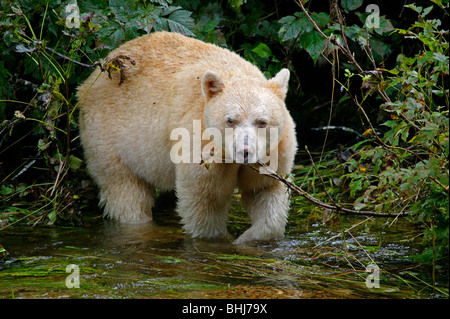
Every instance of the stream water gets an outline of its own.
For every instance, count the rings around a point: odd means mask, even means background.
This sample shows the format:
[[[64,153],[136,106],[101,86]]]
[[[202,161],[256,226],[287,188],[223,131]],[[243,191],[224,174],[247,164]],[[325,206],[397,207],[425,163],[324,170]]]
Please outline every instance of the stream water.
[[[418,263],[408,257],[419,253],[419,231],[413,228],[407,221],[342,217],[342,222],[324,223],[317,219],[308,219],[308,216],[291,218],[287,228],[286,239],[247,246],[236,246],[227,241],[214,241],[194,240],[184,236],[175,214],[168,214],[165,218],[162,214],[155,222],[142,225],[122,225],[96,217],[91,218],[87,227],[35,226],[14,225],[0,230],[0,243],[10,255],[0,265],[0,298],[415,298],[448,297],[448,272],[444,274],[437,272],[434,290],[431,279],[431,268]]]

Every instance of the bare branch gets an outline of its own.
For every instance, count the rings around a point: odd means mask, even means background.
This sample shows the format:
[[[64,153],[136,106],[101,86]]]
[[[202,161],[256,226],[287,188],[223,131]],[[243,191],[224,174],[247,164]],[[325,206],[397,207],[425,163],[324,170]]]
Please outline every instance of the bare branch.
[[[343,215],[358,215],[363,216],[386,217],[395,217],[406,216],[413,212],[411,211],[401,212],[396,214],[394,213],[378,213],[374,211],[361,210],[359,211],[325,203],[317,199],[289,180],[280,176],[269,167],[258,160],[257,164],[262,168],[258,168],[251,165],[247,165],[251,168],[259,172],[260,170],[264,171],[265,175],[281,182],[287,186],[290,189],[294,191],[315,205],[319,207],[331,210]]]
[[[90,65],[83,63],[80,62],[72,59],[60,53],[59,53],[53,49],[48,47],[45,47],[45,51],[46,50],[64,59],[81,66],[88,68],[92,70],[93,70],[97,67],[94,65]]]

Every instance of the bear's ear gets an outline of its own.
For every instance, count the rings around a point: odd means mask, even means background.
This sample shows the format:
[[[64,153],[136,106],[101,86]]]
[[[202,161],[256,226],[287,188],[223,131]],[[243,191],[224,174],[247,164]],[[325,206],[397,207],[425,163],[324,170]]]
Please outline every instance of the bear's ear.
[[[212,71],[208,70],[204,73],[201,84],[203,95],[208,99],[219,92],[224,88],[224,83],[223,81],[218,74]]]
[[[286,96],[288,89],[288,84],[290,75],[290,71],[288,69],[284,68],[277,73],[276,76],[269,80],[269,86],[280,98],[284,100]]]

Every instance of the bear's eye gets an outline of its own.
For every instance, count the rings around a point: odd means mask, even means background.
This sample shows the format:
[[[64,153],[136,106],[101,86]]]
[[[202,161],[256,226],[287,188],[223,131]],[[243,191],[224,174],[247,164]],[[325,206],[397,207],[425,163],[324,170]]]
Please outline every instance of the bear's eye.
[[[256,122],[257,126],[261,128],[265,128],[267,126],[267,122],[264,120],[260,120]]]

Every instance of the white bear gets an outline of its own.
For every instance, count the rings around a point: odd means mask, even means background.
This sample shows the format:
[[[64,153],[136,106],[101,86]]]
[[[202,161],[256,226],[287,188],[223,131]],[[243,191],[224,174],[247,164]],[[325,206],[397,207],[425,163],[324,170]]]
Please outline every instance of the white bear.
[[[215,238],[227,236],[226,221],[233,191],[238,187],[241,195],[241,200],[250,217],[252,226],[236,240],[237,244],[253,240],[267,240],[283,238],[289,206],[289,193],[285,185],[250,168],[247,164],[258,160],[268,162],[281,175],[290,174],[297,147],[294,123],[284,103],[288,87],[289,71],[284,68],[270,81],[253,65],[229,50],[175,33],[157,32],[129,41],[110,53],[109,57],[125,55],[135,61],[134,65],[124,58],[124,80],[120,81],[118,72],[113,72],[111,77],[97,69],[79,88],[77,93],[80,107],[80,134],[89,173],[100,188],[100,205],[104,206],[104,216],[126,223],[138,223],[151,220],[156,188],[165,191],[175,189],[178,200],[177,207],[185,232],[195,238]],[[207,169],[197,161],[204,149],[210,149],[214,159]],[[210,129],[222,139],[203,138]],[[173,156],[183,152],[185,161],[174,161]],[[180,140],[175,133],[181,130],[185,136]],[[200,134],[194,130],[196,124]]]

